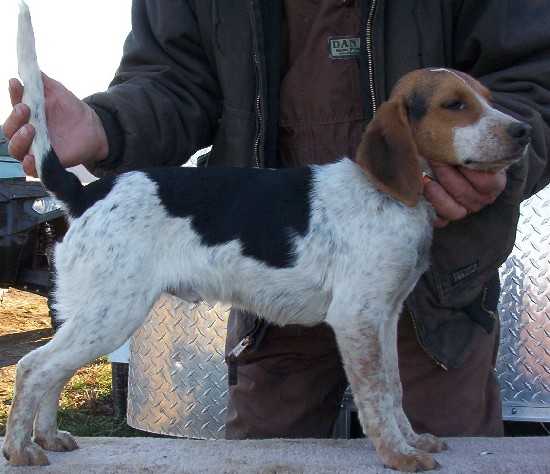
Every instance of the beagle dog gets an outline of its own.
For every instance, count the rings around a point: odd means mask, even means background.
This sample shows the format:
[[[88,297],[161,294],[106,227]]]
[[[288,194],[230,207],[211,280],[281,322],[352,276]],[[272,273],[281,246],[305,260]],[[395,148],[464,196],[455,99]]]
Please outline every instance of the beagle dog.
[[[56,277],[55,308],[65,322],[50,342],[23,357],[17,366],[15,395],[9,416],[3,454],[12,465],[43,465],[49,463],[44,450],[67,451],[78,448],[70,434],[56,429],[56,412],[61,389],[78,368],[123,344],[142,323],[161,291],[170,291],[189,301],[220,301],[259,315],[275,325],[328,323],[334,331],[363,427],[384,465],[403,471],[430,470],[438,465],[431,453],[442,451],[446,444],[430,434],[415,434],[402,408],[402,392],[397,362],[396,329],[403,302],[427,267],[435,211],[422,196],[423,174],[434,161],[481,170],[500,170],[522,158],[531,139],[529,126],[491,107],[489,90],[464,73],[446,69],[420,69],[403,77],[366,130],[354,161],[346,158],[328,165],[291,169],[164,168],[130,172],[82,186],[74,176],[63,169],[48,139],[41,78],[35,54],[32,27],[28,10],[21,6],[18,42],[20,74],[25,86],[24,102],[30,107],[36,133],[32,150],[42,182],[66,206],[71,228],[55,251]]]

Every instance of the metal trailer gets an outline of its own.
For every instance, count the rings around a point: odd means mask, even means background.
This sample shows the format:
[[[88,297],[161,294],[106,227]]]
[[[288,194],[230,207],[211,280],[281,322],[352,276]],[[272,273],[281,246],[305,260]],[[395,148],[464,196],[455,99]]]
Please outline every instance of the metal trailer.
[[[227,370],[224,359],[224,348],[229,308],[219,305],[213,306],[203,303],[196,305],[190,304],[172,295],[164,294],[153,308],[144,324],[132,337],[130,345],[130,362],[129,367],[127,421],[130,426],[145,431],[167,435],[201,439],[213,439],[224,438],[224,422],[228,395]]]
[[[203,304],[192,306],[171,295],[163,295],[144,325],[133,337],[131,346],[128,397],[128,423],[138,429],[167,435],[206,439],[223,438],[227,393],[227,377],[223,354],[228,308]],[[523,204],[515,249],[500,271],[503,289],[499,306],[501,321],[501,346],[498,359],[497,374],[502,388],[503,416],[505,420],[550,422],[550,266],[550,186]],[[341,411],[335,430],[335,437],[350,437],[352,414],[355,410],[351,395],[348,391],[342,402]]]
[[[504,420],[550,422],[550,416],[550,186],[524,203],[516,237],[514,250],[500,270],[502,290],[499,306],[501,321],[501,342],[497,366],[497,373],[501,387]]]

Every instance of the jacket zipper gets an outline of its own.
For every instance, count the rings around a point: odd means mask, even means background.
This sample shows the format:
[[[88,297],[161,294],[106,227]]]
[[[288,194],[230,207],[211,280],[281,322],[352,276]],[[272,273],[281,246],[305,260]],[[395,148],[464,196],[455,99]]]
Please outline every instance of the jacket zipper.
[[[409,308],[408,310],[410,314],[417,340],[419,344],[423,350],[437,365],[443,369],[443,370],[448,371],[448,367],[444,364],[429,352],[421,341],[418,330],[414,314]]]
[[[255,10],[255,4],[254,0],[250,0],[250,17],[253,40],[253,59],[255,67],[257,81],[256,84],[256,98],[255,102],[256,122],[256,136],[254,141],[253,152],[256,167],[261,168],[261,146],[263,134],[264,123],[262,101],[262,95],[263,85],[258,43],[257,16]]]
[[[373,118],[377,110],[376,97],[376,92],[374,79],[375,67],[373,46],[373,27],[377,4],[377,0],[372,0],[365,30],[365,40],[368,66],[369,88],[371,98],[372,112]]]
[[[259,152],[262,134],[263,119],[261,105],[261,97],[259,93],[256,97],[256,122],[257,128],[256,137],[254,143],[253,151],[255,162],[256,167],[260,168],[260,152]]]
[[[228,360],[233,360],[239,357],[247,348],[251,346],[253,342],[253,338],[249,335],[245,337],[235,346],[233,348],[227,355]]]
[[[253,346],[256,341],[258,337],[262,338],[260,331],[266,326],[262,324],[262,319],[257,318],[253,328],[227,353],[226,360],[231,361],[237,359],[244,351]]]

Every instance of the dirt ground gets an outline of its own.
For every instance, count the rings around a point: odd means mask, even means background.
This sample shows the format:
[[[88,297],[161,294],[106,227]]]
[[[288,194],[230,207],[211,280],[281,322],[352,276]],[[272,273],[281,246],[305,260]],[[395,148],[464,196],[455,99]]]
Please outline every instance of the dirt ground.
[[[6,405],[11,397],[11,390],[15,377],[15,365],[20,358],[31,350],[48,342],[52,335],[46,298],[14,289],[10,289],[0,295],[0,405]]]

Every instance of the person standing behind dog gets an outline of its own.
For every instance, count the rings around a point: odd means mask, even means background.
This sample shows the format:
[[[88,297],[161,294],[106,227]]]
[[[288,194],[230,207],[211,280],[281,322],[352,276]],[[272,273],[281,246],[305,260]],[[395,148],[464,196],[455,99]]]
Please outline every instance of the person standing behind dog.
[[[532,144],[525,159],[504,173],[491,174],[441,166],[433,170],[436,181],[427,182],[424,193],[438,214],[432,254],[432,265],[409,298],[400,323],[398,341],[405,410],[415,430],[443,436],[472,435],[497,436],[502,434],[499,390],[494,371],[499,329],[496,307],[499,291],[498,268],[512,249],[520,202],[543,187],[549,180],[548,149],[550,142],[550,31],[547,27],[550,3],[533,0],[413,2],[382,0],[262,0],[226,2],[214,0],[167,2],[133,0],[132,31],[126,40],[122,61],[109,90],[81,101],[54,79],[45,77],[46,108],[53,147],[66,167],[83,163],[100,176],[150,166],[182,165],[196,150],[213,144],[207,166],[244,166],[285,167],[328,162],[354,154],[362,131],[397,80],[407,72],[422,67],[453,67],[475,76],[492,91],[495,103],[533,126]],[[230,392],[227,427],[228,438],[330,437],[346,381],[331,330],[327,326],[275,328],[250,315],[230,315],[227,346]],[[21,103],[22,85],[15,79],[8,84],[14,109],[4,124],[11,154],[22,161],[26,174],[35,175],[33,159],[28,154],[34,131],[28,124],[29,110]],[[422,97],[431,91],[419,90],[418,103],[410,104],[410,113],[421,113]]]

